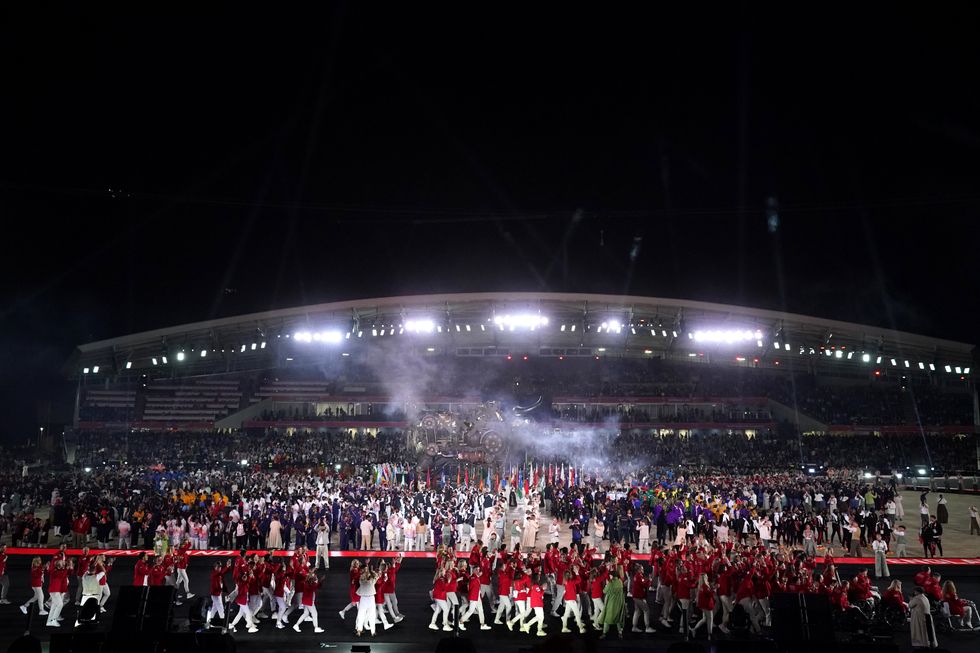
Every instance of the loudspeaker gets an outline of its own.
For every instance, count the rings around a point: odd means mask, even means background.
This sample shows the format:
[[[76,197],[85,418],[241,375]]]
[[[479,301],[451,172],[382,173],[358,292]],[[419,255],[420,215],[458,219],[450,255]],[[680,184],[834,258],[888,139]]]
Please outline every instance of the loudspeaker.
[[[79,632],[60,633],[52,633],[51,637],[49,653],[100,653],[103,649],[106,638],[105,633],[97,632]]]
[[[797,593],[777,593],[772,595],[770,603],[774,639],[782,647],[788,645],[797,645],[801,643],[830,644],[834,642],[834,632],[828,596]]]
[[[210,605],[210,597],[201,596],[193,599],[190,603],[188,610],[188,626],[191,631],[196,631],[202,629],[205,622],[207,610]]]
[[[176,588],[172,586],[156,586],[148,588],[140,632],[152,636],[161,635],[169,630],[172,621],[174,602],[176,594]]]
[[[137,633],[140,628],[140,623],[146,600],[148,588],[144,586],[134,586],[128,585],[120,588],[117,606],[113,614],[113,619],[111,630],[118,633]]]

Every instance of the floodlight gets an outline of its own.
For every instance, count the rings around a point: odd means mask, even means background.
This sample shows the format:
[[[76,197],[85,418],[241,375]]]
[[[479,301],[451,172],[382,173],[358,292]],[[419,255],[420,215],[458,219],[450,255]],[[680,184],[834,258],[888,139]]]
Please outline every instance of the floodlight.
[[[93,372],[93,373],[97,374],[99,371],[100,367],[97,365],[95,365],[92,370]]]
[[[152,365],[155,366],[158,364],[157,358],[154,357],[150,360],[152,361]]]
[[[811,467],[809,468],[808,469],[808,473],[810,473],[812,474],[816,472],[815,468]]]
[[[871,362],[870,361],[870,355],[866,353],[862,355],[862,362],[867,363]]]
[[[876,364],[881,364],[883,357],[881,356],[877,356],[876,360]]]
[[[790,344],[788,343],[786,343],[784,347],[785,351],[790,351]]]
[[[545,326],[549,323],[547,317],[535,314],[505,314],[494,316],[493,321],[502,331],[505,327],[512,331],[516,328],[527,328],[533,330],[540,326]]]
[[[931,363],[930,362],[928,366],[930,371],[935,371],[935,364]],[[967,369],[969,369],[968,367]]]
[[[260,349],[265,349],[266,347],[266,342],[264,341],[262,341],[260,345]]]
[[[257,343],[253,342],[252,344],[251,342],[251,350],[253,351],[257,349]]]
[[[897,364],[896,358],[895,360],[893,357],[890,361],[892,366],[896,366]]]
[[[649,349],[645,349],[647,350],[644,350],[644,354],[649,355],[650,355],[654,352],[653,351]]]
[[[241,459],[240,463],[242,466],[246,466],[248,464],[248,460],[246,459]]]
[[[908,360],[904,360],[904,365],[907,369],[908,368],[910,367],[910,363]]]
[[[835,358],[839,359],[843,358],[843,351],[839,350],[837,350],[834,355],[835,355]]]
[[[950,365],[945,365],[945,368],[944,368],[947,373],[949,373],[953,370],[952,369]]]
[[[666,330],[662,330],[662,337],[667,337],[667,332]],[[675,332],[675,336],[676,338],[676,334]]]
[[[773,343],[774,349],[778,350],[780,347],[780,345],[778,341]]]
[[[168,364],[168,361],[167,356],[162,356],[162,363],[164,364]]]
[[[852,351],[847,353],[847,360],[851,360],[853,356],[854,352]]]
[[[435,350],[435,348],[433,347],[428,347],[427,350],[429,352],[434,352]]]
[[[761,348],[763,345],[763,344],[762,340],[758,340],[756,341],[757,347]]]
[[[925,365],[924,363],[920,361],[918,364],[920,370],[924,370],[925,369]]]
[[[560,331],[563,332],[565,331],[566,327],[565,323],[564,325],[563,323],[560,328]]]
[[[131,361],[127,361],[125,364],[125,369],[131,369],[132,365],[132,363]]]
[[[245,352],[247,347],[246,346],[245,344],[242,344],[240,350],[241,354]]]
[[[969,374],[971,368],[969,367],[965,367],[963,371],[964,374]]]
[[[88,367],[84,367],[82,371],[83,371],[83,374],[89,374],[90,370],[90,368]]]
[[[961,374],[962,372],[962,370],[960,366],[956,366],[958,367],[955,367],[955,371],[957,374]],[[98,369],[96,365],[95,371],[96,371],[97,373]]]
[[[207,356],[207,351],[206,349],[202,349],[200,353],[200,357],[203,358]]]
[[[743,341],[753,340],[761,341],[762,335],[761,331],[757,330],[741,329],[743,330],[731,329],[724,330],[712,329],[710,330],[697,330],[693,332],[693,339],[697,342],[720,343],[731,344]]]
[[[180,361],[184,361],[185,357],[185,353],[181,351],[177,353],[177,360]]]

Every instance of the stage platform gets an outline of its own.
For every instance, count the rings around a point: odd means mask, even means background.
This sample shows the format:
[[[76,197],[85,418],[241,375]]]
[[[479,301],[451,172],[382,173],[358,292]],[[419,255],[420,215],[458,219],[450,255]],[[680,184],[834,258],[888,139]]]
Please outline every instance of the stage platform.
[[[406,558],[398,578],[397,593],[400,609],[407,619],[387,631],[379,628],[376,636],[355,637],[354,612],[350,611],[344,621],[337,614],[348,602],[348,559],[335,557],[317,598],[320,625],[326,632],[315,635],[311,623],[304,623],[299,635],[289,627],[279,631],[271,620],[261,620],[259,633],[249,634],[242,627],[234,636],[239,651],[285,651],[328,650],[348,653],[353,645],[369,645],[373,653],[395,651],[434,652],[441,639],[458,634],[427,629],[432,614],[428,596],[433,574],[433,559]],[[560,620],[548,618],[548,639],[509,631],[503,626],[493,626],[492,631],[480,631],[475,616],[465,632],[458,635],[471,639],[477,652],[496,651],[516,653],[533,649],[563,651],[587,650],[644,651],[665,651],[673,644],[684,640],[677,632],[667,633],[656,623],[657,634],[626,633],[622,641],[615,636],[600,641],[591,629],[586,635],[560,635]],[[28,577],[29,556],[15,555],[9,559],[8,572],[11,580],[10,605],[0,606],[0,652],[28,628],[28,617],[21,613],[18,606],[29,598]],[[943,576],[956,582],[961,596],[980,600],[980,565],[943,565]],[[109,578],[113,594],[98,630],[107,631],[120,594],[119,587],[131,580],[134,561],[128,555],[117,559]],[[200,597],[208,592],[208,572],[213,556],[196,556],[191,559],[189,570],[192,591]],[[980,633],[953,633],[940,636],[940,645],[952,651],[966,653],[980,649]],[[74,604],[65,610],[64,626],[47,629],[36,616],[29,631],[39,637],[47,650],[52,632],[71,632],[76,610]],[[192,600],[175,609],[174,628],[188,633],[188,614]],[[920,565],[895,566],[893,576],[903,580],[907,591],[912,588],[911,577]],[[766,650],[765,644],[755,637],[727,638],[719,634],[716,639],[741,641],[758,651]],[[893,639],[900,651],[910,650],[908,627],[897,631]],[[851,565],[842,560],[841,575],[853,575],[862,565]],[[846,638],[840,637],[842,650],[848,648]],[[695,641],[707,644],[703,635]],[[132,651],[142,650],[137,641]],[[660,607],[653,605],[654,616]]]

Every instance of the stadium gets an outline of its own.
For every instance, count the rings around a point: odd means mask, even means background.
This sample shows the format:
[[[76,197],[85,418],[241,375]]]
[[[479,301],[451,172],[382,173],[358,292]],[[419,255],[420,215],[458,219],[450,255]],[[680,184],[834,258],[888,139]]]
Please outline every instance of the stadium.
[[[909,12],[909,29],[882,29],[882,11],[813,12],[801,23],[796,7],[734,2],[643,16],[635,7],[532,7],[343,3],[250,11],[207,3],[194,12],[88,4],[5,20],[7,46],[0,202],[10,227],[0,277],[0,393],[7,409],[0,424],[0,653],[86,653],[280,651],[499,653],[895,653],[927,649],[973,653],[980,642],[980,422],[977,364],[980,141],[977,18],[946,11],[931,35],[926,11]]]
[[[79,432],[206,431],[250,433],[312,431],[371,435],[396,433],[429,454],[420,458],[425,467],[448,456],[486,463],[501,458],[502,448],[524,451],[513,432],[510,408],[519,409],[524,430],[568,437],[583,429],[696,440],[720,435],[802,442],[797,462],[804,466],[830,464],[811,455],[805,444],[837,436],[867,434],[903,443],[904,449],[864,461],[868,472],[976,472],[976,391],[971,378],[975,346],[869,326],[750,308],[671,299],[543,293],[480,293],[380,298],[307,306],[177,326],[80,345],[65,369],[77,388],[74,430]],[[468,435],[453,432],[487,402],[508,409],[491,424],[480,424]],[[434,435],[438,415],[459,417],[459,426]],[[955,450],[940,445],[948,440],[962,443]],[[486,452],[486,432],[494,442]]]

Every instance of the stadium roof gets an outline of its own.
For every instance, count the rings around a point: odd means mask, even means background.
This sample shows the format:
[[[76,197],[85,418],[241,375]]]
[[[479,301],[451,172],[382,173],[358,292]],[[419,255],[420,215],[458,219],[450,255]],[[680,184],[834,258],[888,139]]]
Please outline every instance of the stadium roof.
[[[898,367],[914,373],[957,373],[970,374],[974,345],[873,326],[755,308],[678,299],[593,294],[496,292],[406,296],[355,300],[302,306],[173,326],[80,345],[65,368],[66,375],[72,378],[85,371],[113,376],[149,370],[177,370],[181,364],[189,375],[277,367],[294,357],[315,351],[352,354],[360,347],[396,342],[431,353],[454,353],[458,355],[490,355],[519,350],[544,355],[609,355],[673,357],[742,355],[771,362],[778,356],[786,361],[808,359],[815,365]]]

